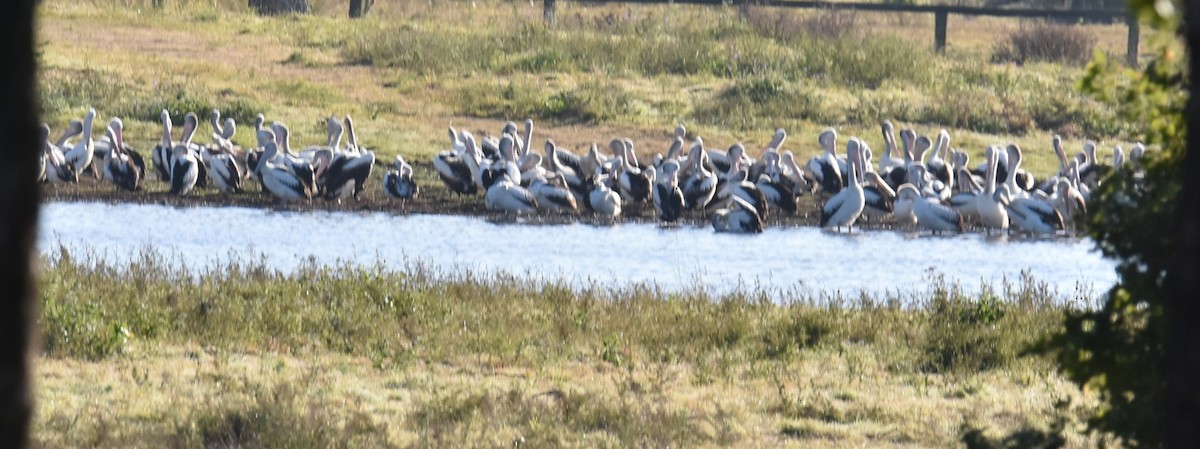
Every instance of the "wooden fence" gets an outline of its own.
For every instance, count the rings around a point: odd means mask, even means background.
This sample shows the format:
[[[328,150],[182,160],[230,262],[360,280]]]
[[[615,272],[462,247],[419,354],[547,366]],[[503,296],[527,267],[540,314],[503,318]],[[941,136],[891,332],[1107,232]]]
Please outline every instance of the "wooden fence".
[[[1033,18],[1079,21],[1112,22],[1124,20],[1128,28],[1126,61],[1129,66],[1137,66],[1140,30],[1137,18],[1124,9],[1089,9],[1054,10],[1019,8],[998,8],[939,5],[911,5],[872,3],[838,3],[808,0],[585,0],[591,3],[674,4],[685,4],[715,6],[735,5],[740,6],[753,6],[887,12],[929,13],[935,16],[934,43],[936,52],[944,52],[946,44],[946,30],[949,15]],[[555,18],[555,7],[558,0],[543,0],[545,20],[552,22]]]

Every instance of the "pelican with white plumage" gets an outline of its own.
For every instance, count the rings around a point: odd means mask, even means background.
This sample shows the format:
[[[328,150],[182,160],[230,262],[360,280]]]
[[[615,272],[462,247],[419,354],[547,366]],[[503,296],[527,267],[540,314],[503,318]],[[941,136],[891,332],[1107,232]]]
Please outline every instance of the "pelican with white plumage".
[[[67,161],[73,165],[77,174],[82,173],[86,168],[91,167],[94,157],[94,142],[92,138],[92,130],[96,112],[94,108],[89,108],[84,117],[82,124],[82,133],[79,142],[75,143],[73,147],[65,151],[64,155]],[[100,177],[100,170],[92,170],[97,179]]]
[[[739,197],[733,196],[730,200],[729,207],[717,210],[712,217],[711,222],[715,232],[740,233],[762,233],[764,229],[764,223],[754,206],[745,201]]]
[[[834,195],[838,194],[842,190],[844,183],[843,175],[835,153],[837,133],[833,128],[826,128],[818,137],[818,142],[823,150],[822,154],[809,160],[808,165],[808,171],[813,177],[815,181],[814,189]]]
[[[529,190],[533,195],[539,208],[550,212],[567,213],[576,213],[578,209],[577,199],[560,175],[553,173],[545,173],[531,181]]]
[[[823,206],[820,222],[820,227],[835,227],[839,230],[844,227],[851,231],[854,224],[862,213],[865,206],[865,199],[862,187],[858,180],[857,174],[861,158],[860,144],[857,138],[852,137],[847,143],[847,156],[848,160],[846,177],[849,181],[847,186],[829,199]]]
[[[795,161],[795,157],[792,151],[788,150],[783,150],[781,156],[781,166],[784,177],[788,180],[790,190],[798,196],[804,193],[812,193],[812,186],[804,172]]]
[[[697,136],[689,152],[689,156],[686,162],[690,169],[690,173],[684,182],[682,187],[685,201],[685,207],[690,210],[704,210],[713,199],[717,191],[718,179],[716,175],[708,170],[706,162],[708,155],[704,148],[703,138]]]
[[[609,144],[617,163],[615,170],[622,199],[634,202],[645,202],[650,200],[653,181],[652,170],[642,170],[636,166],[636,160],[633,151],[633,142],[628,139],[613,139]]]
[[[242,189],[242,182],[245,177],[242,166],[238,162],[239,158],[235,154],[235,149],[230,141],[214,133],[214,143],[201,153],[201,160],[208,169],[207,171],[217,189],[227,193],[240,193]]]
[[[1049,201],[1028,197],[1013,197],[1007,185],[999,189],[1000,201],[1007,211],[1009,218],[1016,227],[1030,234],[1051,235],[1064,228],[1064,222],[1062,216]]]
[[[897,228],[909,230],[915,229],[918,223],[918,219],[915,213],[915,203],[918,198],[922,198],[916,187],[910,183],[903,183],[896,190],[896,198],[893,204],[893,216]],[[910,190],[913,194],[900,194]]]
[[[622,200],[618,192],[609,187],[609,183],[616,183],[616,172],[609,172],[607,182],[602,178],[603,174],[598,166],[594,172],[594,176],[589,178],[592,184],[587,197],[588,208],[594,212],[597,216],[615,220],[622,212]]]
[[[1075,228],[1075,219],[1078,214],[1087,212],[1087,207],[1085,199],[1078,189],[1073,187],[1071,181],[1064,177],[1058,179],[1053,196],[1050,201],[1063,219],[1063,223],[1064,229],[1070,230]]]
[[[106,130],[106,135],[110,143],[102,161],[104,178],[108,180],[118,187],[130,191],[140,190],[140,182],[145,165],[139,167],[140,157],[135,160],[125,147],[123,137],[123,122],[118,118],[113,118]]]
[[[487,189],[485,196],[485,207],[490,210],[516,214],[532,213],[537,211],[537,202],[533,194],[527,189],[520,186],[520,175],[513,158],[515,139],[511,134],[503,134],[498,146],[505,168],[498,171],[498,178]]]
[[[915,187],[910,184],[905,184],[899,194],[912,201],[912,212],[916,219],[917,225],[936,234],[943,232],[951,232],[962,233],[964,228],[963,218],[958,212],[934,199],[921,196]]]
[[[1003,232],[1008,231],[1009,221],[1008,213],[998,192],[996,178],[999,154],[1003,149],[994,145],[988,147],[985,152],[987,163],[987,171],[984,190],[976,197],[976,212],[986,233],[990,234],[993,229]]]
[[[43,154],[42,158],[45,158],[45,178],[49,183],[54,184],[74,183],[78,182],[78,174],[75,172],[74,165],[67,161],[61,148],[56,144],[44,138]],[[48,136],[50,131],[48,125],[43,124],[42,127],[44,133]]]
[[[655,182],[652,195],[655,208],[661,220],[665,222],[677,222],[682,215],[685,208],[685,198],[678,182],[679,163],[674,160],[668,160],[663,163],[663,177]]]
[[[191,192],[196,185],[199,177],[199,169],[200,161],[196,158],[195,154],[183,145],[176,145],[172,147],[171,162],[171,186],[169,192],[174,195],[185,195]]]
[[[264,153],[258,162],[256,169],[262,181],[264,189],[268,191],[279,199],[282,206],[291,201],[311,200],[315,194],[315,176],[311,166],[307,161],[289,159],[287,155],[281,153],[278,141],[283,139],[270,129],[262,129],[261,133],[265,142]],[[276,128],[286,132],[286,126]]]
[[[905,165],[904,158],[895,156],[892,154],[899,152],[896,142],[894,126],[890,120],[885,120],[881,125],[881,131],[884,142],[884,152],[878,163],[878,171],[880,175],[886,178],[892,170]]]
[[[334,149],[330,160],[326,161],[322,175],[318,178],[318,185],[323,188],[326,199],[339,201],[351,197],[357,199],[359,194],[365,189],[375,161],[375,152],[365,149],[359,142],[352,119],[348,114],[344,120],[348,144],[345,150]]]
[[[463,195],[474,195],[478,190],[478,186],[474,180],[474,172],[478,171],[477,158],[474,171],[468,163],[467,146],[462,136],[451,126],[447,129],[451,142],[451,148],[436,154],[432,159],[432,164],[440,179],[452,193]]]
[[[789,215],[794,215],[797,210],[796,197],[782,173],[780,166],[780,155],[774,151],[769,151],[764,153],[762,160],[764,161],[762,172],[755,183],[755,187],[760,191],[771,207],[778,209]]]
[[[385,192],[389,197],[402,200],[406,200],[416,198],[419,193],[419,187],[412,178],[413,170],[410,165],[406,163],[402,156],[397,155],[394,162],[394,169],[385,174],[383,182],[383,188]]]
[[[955,172],[945,158],[947,158],[949,153],[950,135],[946,129],[941,129],[938,133],[937,139],[932,153],[929,158],[925,162],[925,166],[932,179],[939,181],[946,186],[950,186],[954,185],[954,178]]]
[[[884,219],[893,214],[897,197],[897,193],[893,190],[877,172],[869,172],[864,177],[863,191],[864,193],[864,205],[863,216],[873,222]]]

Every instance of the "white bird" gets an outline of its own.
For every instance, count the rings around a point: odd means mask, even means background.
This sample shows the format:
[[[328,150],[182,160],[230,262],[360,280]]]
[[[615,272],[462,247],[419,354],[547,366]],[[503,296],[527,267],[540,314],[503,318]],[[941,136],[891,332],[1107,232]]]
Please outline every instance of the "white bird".
[[[789,150],[783,150],[781,158],[781,165],[784,176],[789,180],[793,194],[798,195],[805,193],[811,193],[812,187],[805,176],[805,172],[799,167],[795,161],[793,152]]]
[[[94,159],[94,142],[92,138],[92,132],[93,124],[96,113],[95,108],[89,108],[82,122],[82,135],[79,142],[74,145],[71,149],[65,151],[64,155],[67,161],[73,165],[77,174],[83,173],[84,169],[90,167]],[[100,177],[100,170],[92,170],[97,179]]]
[[[388,172],[384,177],[383,186],[385,193],[390,197],[398,199],[405,200],[417,197],[419,193],[419,187],[412,178],[413,170],[411,166],[405,162],[401,155],[397,155],[394,162],[395,169]]]
[[[479,187],[474,180],[479,169],[478,158],[474,153],[475,149],[471,147],[472,154],[467,154],[468,149],[464,138],[470,133],[464,133],[461,137],[453,127],[449,127],[448,132],[451,142],[451,148],[436,154],[432,160],[434,168],[442,182],[454,193],[462,195],[473,195],[477,192]],[[468,158],[475,162],[473,170],[468,162]]]
[[[72,164],[67,161],[60,147],[47,139],[44,139],[43,153],[42,157],[45,161],[45,178],[52,184],[73,183],[78,182],[78,176]],[[42,127],[44,133],[48,136],[49,132],[48,125],[43,124]]]
[[[783,171],[780,167],[780,155],[774,151],[766,151],[763,156],[763,168],[755,183],[756,188],[763,194],[768,203],[789,215],[795,214],[797,210],[796,197],[789,185],[791,182],[783,175]]]
[[[911,184],[905,184],[899,194],[913,201],[912,211],[916,218],[918,225],[937,234],[941,232],[951,231],[959,233],[963,232],[963,219],[959,213],[935,200],[921,196]]]
[[[996,176],[1000,147],[996,146],[989,146],[986,151],[987,165],[987,172],[984,190],[976,198],[976,210],[986,233],[990,234],[992,230],[1008,231],[1008,213],[998,194]]]
[[[848,186],[829,199],[822,208],[822,213],[820,224],[821,228],[833,226],[839,229],[844,226],[851,230],[855,222],[862,213],[865,206],[865,200],[863,190],[857,175],[861,161],[861,147],[858,139],[852,137],[847,144],[847,156],[848,160],[846,177],[849,181]]]
[[[322,153],[323,157],[330,158],[323,163],[323,169],[318,175],[318,182],[319,190],[324,189],[325,199],[339,200],[351,197],[357,198],[364,189],[369,178],[375,161],[375,153],[365,149],[359,143],[351,117],[347,115],[344,120],[348,143],[346,150],[340,151],[334,148],[328,153]],[[336,140],[333,145],[338,145]]]
[[[534,197],[539,208],[554,212],[569,212],[573,213],[578,211],[578,204],[575,196],[567,186],[564,180],[558,175],[552,173],[537,178],[532,181],[529,188]],[[537,153],[527,153],[533,155]]]
[[[201,153],[201,160],[207,168],[208,173],[218,190],[228,193],[237,193],[242,191],[242,181],[244,177],[244,169],[240,165],[236,156],[231,142],[214,133],[214,144]]]
[[[685,205],[684,195],[678,184],[679,163],[674,160],[667,160],[663,165],[663,178],[654,183],[652,196],[655,208],[661,220],[667,222],[675,222],[682,216]]]
[[[622,201],[620,195],[609,187],[603,180],[599,179],[601,175],[600,169],[597,168],[593,182],[594,184],[588,194],[588,204],[590,209],[599,216],[614,219],[621,214],[621,205]],[[609,173],[610,179],[616,176],[615,172]]]
[[[869,219],[873,221],[877,219],[882,219],[893,214],[897,198],[897,194],[884,180],[877,172],[870,172],[865,175],[865,180],[863,189],[864,195],[864,207],[863,214]]]
[[[756,209],[750,204],[738,197],[730,197],[730,207],[717,210],[712,217],[711,222],[715,232],[746,233],[763,233],[764,224]]]
[[[176,195],[186,195],[195,187],[199,174],[199,162],[193,153],[185,145],[176,145],[172,147],[171,166],[171,184],[170,193]]]
[[[259,159],[257,169],[265,189],[281,200],[281,205],[290,201],[311,200],[315,193],[315,176],[311,166],[305,161],[291,161],[284,155],[280,154],[279,145],[276,141],[277,137],[273,131],[266,129],[260,132],[270,137],[266,139],[263,156]]]
[[[110,143],[103,157],[103,171],[104,177],[119,187],[131,191],[135,191],[139,189],[144,166],[139,167],[140,157],[135,160],[124,146],[123,135],[123,122],[118,118],[113,118],[105,131]]]
[[[518,214],[536,212],[538,205],[534,195],[527,189],[518,184],[519,180],[508,173],[504,173],[501,177],[488,188],[485,195],[485,207],[490,210]],[[502,140],[508,140],[510,136],[506,135]]]
[[[1087,209],[1086,202],[1080,192],[1072,186],[1070,181],[1065,178],[1059,178],[1054,194],[1051,198],[1051,203],[1063,218],[1064,229],[1074,229],[1075,225],[1074,221],[1077,213],[1086,213]]]
[[[899,186],[897,190],[897,197],[893,205],[893,215],[897,227],[903,229],[913,229],[918,223],[918,219],[915,213],[915,203],[921,196],[916,187],[909,183],[904,183]],[[906,191],[910,191],[913,193],[901,195],[901,193]]]
[[[896,157],[892,154],[898,151],[894,133],[894,126],[890,121],[886,120],[881,125],[884,142],[884,152],[878,163],[878,171],[882,176],[887,177],[892,170],[905,165],[905,160],[901,157]]]
[[[609,143],[618,164],[615,170],[618,174],[619,186],[622,198],[634,202],[645,202],[651,200],[651,189],[654,181],[653,170],[642,170],[637,166],[632,139],[614,139]]]
[[[822,155],[811,158],[807,165],[809,172],[816,182],[815,189],[835,195],[843,189],[843,175],[835,153],[837,133],[833,128],[826,128],[818,137],[818,141],[823,151]]]
[[[683,184],[683,190],[685,201],[685,207],[690,210],[695,209],[703,210],[712,200],[716,194],[718,183],[718,177],[708,170],[706,164],[708,155],[704,148],[702,138],[697,137],[692,146],[686,163],[690,169],[690,173]]]
[[[1003,186],[1004,188],[999,191],[1001,204],[1007,209],[1010,220],[1020,229],[1032,234],[1054,234],[1059,230],[1064,229],[1063,218],[1050,202],[1035,198],[1013,198],[1007,186]]]
[[[932,178],[937,180],[946,186],[950,186],[954,185],[954,171],[943,157],[948,157],[949,151],[950,136],[948,130],[942,129],[939,132],[934,150],[927,161],[925,161],[925,166]]]

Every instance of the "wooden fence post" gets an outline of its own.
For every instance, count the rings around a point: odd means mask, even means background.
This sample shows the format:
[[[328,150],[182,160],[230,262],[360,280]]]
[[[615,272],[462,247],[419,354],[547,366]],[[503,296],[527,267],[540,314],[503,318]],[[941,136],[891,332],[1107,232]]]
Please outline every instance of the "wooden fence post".
[[[1130,67],[1138,67],[1140,36],[1140,25],[1136,14],[1132,13],[1125,19],[1128,27],[1127,48],[1127,65]]]
[[[275,15],[293,13],[307,14],[310,9],[309,0],[248,0],[248,6],[252,8],[260,15]]]
[[[935,12],[935,51],[939,53],[944,53],[946,44],[946,33],[948,13],[945,9],[940,9]]]
[[[544,0],[543,4],[544,8],[543,15],[544,20],[547,24],[551,24],[555,23],[556,19],[556,0]]]
[[[350,0],[349,5],[349,18],[359,18],[367,16],[373,4],[374,0]]]

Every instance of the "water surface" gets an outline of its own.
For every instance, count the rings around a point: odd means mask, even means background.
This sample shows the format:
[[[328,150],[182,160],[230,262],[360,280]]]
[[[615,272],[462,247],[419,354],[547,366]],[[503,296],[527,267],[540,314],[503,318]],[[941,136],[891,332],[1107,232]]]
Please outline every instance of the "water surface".
[[[1055,288],[1063,298],[1104,291],[1116,281],[1113,262],[1102,258],[1090,240],[1061,238],[1035,239],[995,238],[972,233],[945,237],[920,236],[892,231],[867,231],[848,236],[808,227],[769,229],[761,235],[715,234],[710,227],[663,228],[653,224],[621,224],[610,227],[575,224],[561,225],[497,224],[478,217],[313,211],[295,212],[233,207],[174,207],[154,205],[55,202],[43,205],[38,248],[44,253],[63,245],[69,249],[86,250],[114,263],[129,260],[148,248],[197,268],[231,260],[261,260],[287,273],[305,265],[379,264],[398,270],[415,261],[442,271],[469,269],[477,273],[505,272],[533,278],[566,279],[575,286],[653,284],[671,292],[702,288],[717,294],[740,288],[763,288],[778,297],[783,291],[856,297],[859,293],[904,295],[928,291],[930,273],[936,273],[974,293],[986,283],[999,288],[1004,278],[1014,282],[1024,270]]]

